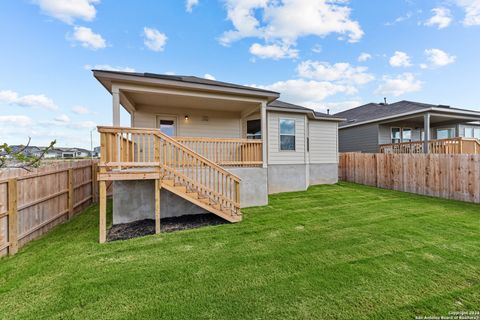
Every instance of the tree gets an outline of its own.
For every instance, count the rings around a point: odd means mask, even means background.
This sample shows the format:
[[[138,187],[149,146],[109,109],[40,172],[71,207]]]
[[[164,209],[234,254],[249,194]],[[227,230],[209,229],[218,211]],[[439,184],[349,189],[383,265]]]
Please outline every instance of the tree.
[[[43,149],[40,155],[27,154],[25,151],[27,150],[31,142],[31,138],[29,137],[27,144],[23,146],[23,145],[17,150],[15,150],[10,146],[6,143],[0,145],[0,169],[11,168],[18,168],[30,171],[30,168],[38,167],[47,152],[51,150],[55,146],[56,140],[52,141],[47,147]]]

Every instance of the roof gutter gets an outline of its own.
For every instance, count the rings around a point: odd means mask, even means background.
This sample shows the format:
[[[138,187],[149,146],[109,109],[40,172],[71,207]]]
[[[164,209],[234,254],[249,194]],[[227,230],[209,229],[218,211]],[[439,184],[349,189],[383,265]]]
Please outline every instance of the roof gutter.
[[[343,118],[333,117],[327,117],[317,116],[313,110],[305,109],[307,110],[302,110],[290,108],[281,108],[277,107],[267,106],[267,110],[272,111],[287,112],[294,113],[298,113],[310,115],[312,119],[319,120],[329,121],[342,122],[347,120]]]

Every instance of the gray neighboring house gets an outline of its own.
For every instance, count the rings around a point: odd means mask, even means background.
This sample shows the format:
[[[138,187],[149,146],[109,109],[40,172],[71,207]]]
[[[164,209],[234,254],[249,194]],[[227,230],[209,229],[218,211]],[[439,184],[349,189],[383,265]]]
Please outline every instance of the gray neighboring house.
[[[480,139],[480,112],[472,110],[455,108],[444,105],[436,105],[403,100],[392,104],[378,103],[370,103],[335,114],[338,117],[344,118],[347,120],[339,124],[339,152],[358,152],[375,153],[387,150],[394,150],[393,153],[399,153],[410,152],[414,153],[423,152],[428,153],[437,140],[444,141],[450,139],[458,141],[463,139],[467,140]],[[450,152],[437,152],[441,154]]]

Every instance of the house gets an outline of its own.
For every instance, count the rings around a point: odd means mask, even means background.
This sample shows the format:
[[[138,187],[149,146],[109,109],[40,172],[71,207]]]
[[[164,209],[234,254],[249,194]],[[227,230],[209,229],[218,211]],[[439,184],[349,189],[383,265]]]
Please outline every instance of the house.
[[[338,123],[344,119],[278,100],[280,94],[272,91],[195,77],[93,70],[94,77],[112,94],[113,127],[99,127],[101,146],[100,170],[98,177],[100,188],[100,242],[105,241],[105,181],[113,181],[113,224],[124,223],[142,219],[155,218],[159,233],[160,216],[164,217],[211,212],[231,222],[241,221],[241,208],[268,204],[268,194],[281,192],[305,190],[311,185],[337,182],[338,147],[337,142]],[[129,113],[131,128],[120,128],[120,105]]]
[[[335,114],[338,117],[344,118],[347,120],[339,124],[339,152],[399,153],[480,153],[480,112],[476,111],[456,108],[444,105],[436,105],[407,101],[401,101],[390,104],[382,103],[371,103]]]
[[[88,150],[81,148],[56,148],[51,151],[53,151],[59,153],[60,153],[60,157],[65,159],[78,158],[86,158],[91,156],[91,152]]]

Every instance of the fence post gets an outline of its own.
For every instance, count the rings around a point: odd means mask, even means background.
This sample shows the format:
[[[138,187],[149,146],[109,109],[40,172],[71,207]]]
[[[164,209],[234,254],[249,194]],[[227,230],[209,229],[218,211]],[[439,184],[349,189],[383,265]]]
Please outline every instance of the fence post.
[[[92,179],[91,187],[92,199],[92,203],[97,203],[98,201],[97,194],[97,190],[96,163],[92,161],[91,168],[91,181]]]
[[[70,168],[68,170],[68,219],[70,219],[73,217],[74,205],[74,187],[73,174],[73,170],[74,169]]]
[[[17,181],[14,177],[14,179],[8,179],[8,227],[9,255],[13,255],[17,253],[18,249],[18,219],[17,214],[18,210],[17,203]]]

